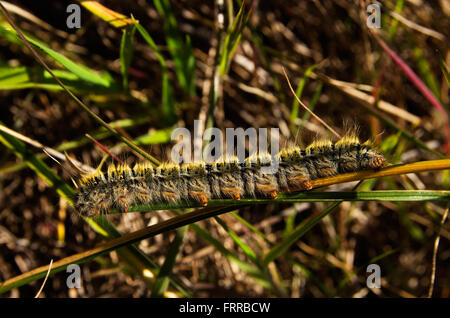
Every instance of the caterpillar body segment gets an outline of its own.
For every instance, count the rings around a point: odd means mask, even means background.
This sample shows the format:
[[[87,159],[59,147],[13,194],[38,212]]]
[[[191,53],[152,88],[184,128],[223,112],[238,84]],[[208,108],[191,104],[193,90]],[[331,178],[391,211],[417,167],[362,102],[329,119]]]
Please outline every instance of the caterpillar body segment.
[[[369,142],[361,144],[355,135],[349,134],[334,144],[329,140],[317,140],[304,149],[297,147],[284,148],[274,157],[267,153],[262,153],[248,157],[241,163],[236,157],[225,157],[211,163],[202,162],[178,164],[166,163],[154,168],[148,163],[137,164],[132,168],[126,165],[111,165],[105,174],[99,172],[79,178],[80,185],[75,201],[75,207],[81,215],[91,217],[103,213],[108,213],[113,208],[126,212],[130,206],[165,202],[172,203],[183,201],[194,201],[205,207],[210,199],[230,199],[239,200],[244,197],[251,198],[268,198],[275,199],[280,191],[287,192],[291,191],[308,190],[312,188],[311,180],[338,175],[343,173],[380,168],[386,163],[382,154],[375,150]]]

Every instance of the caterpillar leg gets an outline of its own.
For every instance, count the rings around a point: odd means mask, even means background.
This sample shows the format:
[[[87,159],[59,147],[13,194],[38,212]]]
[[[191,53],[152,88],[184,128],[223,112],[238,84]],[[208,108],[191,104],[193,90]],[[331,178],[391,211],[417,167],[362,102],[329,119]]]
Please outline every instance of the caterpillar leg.
[[[208,196],[206,192],[200,191],[190,191],[189,194],[190,197],[199,202],[200,202],[201,205],[205,207],[208,205]]]
[[[300,190],[298,191],[305,190],[311,190],[312,188],[312,182],[303,176],[296,176],[298,177],[288,178],[288,182],[291,188],[294,188]]]
[[[369,164],[372,169],[379,169],[383,167],[384,165],[384,157],[380,155],[378,155],[374,157]]]
[[[256,192],[261,194],[265,197],[268,197],[272,199],[276,199],[278,196],[278,190],[276,186],[274,184],[270,183],[262,184],[260,183],[256,183],[255,188],[256,188]]]
[[[221,191],[224,196],[227,197],[232,198],[236,200],[240,200],[241,196],[240,192],[241,192],[239,188],[237,187],[221,187]]]
[[[122,211],[124,211],[126,214],[128,211],[128,198],[124,196],[117,198],[117,202]]]
[[[256,184],[256,188],[257,192],[263,194],[263,196],[268,197],[269,197],[272,199],[276,199],[278,195],[278,191],[276,187],[274,185],[270,184]]]

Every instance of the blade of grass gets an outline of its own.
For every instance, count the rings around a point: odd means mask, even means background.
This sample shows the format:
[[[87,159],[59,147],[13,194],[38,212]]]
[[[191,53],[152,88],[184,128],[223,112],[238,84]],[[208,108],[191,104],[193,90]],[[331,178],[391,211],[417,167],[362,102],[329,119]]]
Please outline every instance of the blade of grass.
[[[318,100],[319,100],[321,92],[322,92],[323,84],[324,83],[320,82],[316,89],[312,98],[309,104],[309,109],[313,112]],[[305,112],[298,127],[298,131],[301,131],[304,124],[304,123],[308,122],[309,119],[311,115],[309,112]]]
[[[165,261],[160,270],[153,286],[151,294],[151,297],[163,297],[168,287],[170,282],[170,278],[172,274],[173,268],[175,265],[177,257],[181,251],[183,241],[188,228],[189,227],[185,226],[180,228],[176,231],[176,235],[166,256]]]
[[[167,120],[170,123],[175,121],[175,100],[172,86],[170,85],[166,63],[163,57],[151,36],[138,22],[135,25],[138,31],[147,43],[153,50],[157,56],[162,69],[162,101],[161,101],[163,113],[164,116]]]
[[[121,68],[122,82],[123,89],[126,93],[129,90],[128,85],[128,70],[130,66],[133,55],[133,42],[134,34],[136,30],[136,24],[134,24],[126,28],[123,33],[120,48],[120,64]]]
[[[178,31],[177,22],[172,10],[171,5],[169,0],[153,0],[154,4],[159,14],[163,16],[164,20],[164,25],[166,36],[166,40],[175,65],[176,74],[180,84],[186,93],[191,96],[195,96],[195,60],[191,44],[189,37],[186,37],[184,42]]]
[[[440,94],[439,85],[438,87],[437,81],[433,74],[429,63],[426,59],[424,55],[423,51],[420,47],[416,46],[415,46],[413,50],[413,55],[416,61],[419,73],[420,74],[422,78],[424,78],[425,82],[430,89],[433,94],[438,98],[439,98]]]
[[[124,15],[110,9],[104,6],[97,1],[91,1],[79,0],[80,4],[92,13],[108,23],[114,27],[119,28],[126,27],[134,24],[134,20]]]
[[[232,262],[236,264],[239,268],[248,274],[253,277],[257,277],[261,275],[259,270],[255,266],[240,259],[229,250],[220,242],[211,235],[208,231],[196,224],[190,224],[189,227],[194,230],[197,235],[213,246],[222,254],[228,259]],[[183,214],[177,210],[172,210],[172,212],[178,216]],[[231,211],[235,208],[228,210]]]
[[[394,15],[390,26],[388,32],[390,40],[391,38],[392,40],[397,30],[398,24],[399,22]],[[396,3],[394,11],[396,13],[401,13],[403,9],[404,4],[404,0],[398,0],[400,1],[396,1]]]
[[[73,61],[61,54],[53,50],[43,43],[26,35],[22,34],[28,41],[51,57],[60,64],[79,78],[87,82],[95,84],[100,86],[109,87],[113,84],[112,82],[112,77],[108,75],[101,76],[92,70],[85,66],[80,64]],[[3,32],[9,32],[14,35],[18,33],[8,30],[4,29]]]
[[[232,206],[236,209],[249,204],[262,204],[285,203],[310,202],[336,202],[341,200],[350,201],[383,201],[410,202],[433,201],[450,201],[450,191],[446,190],[376,190],[378,191],[356,192],[311,192],[292,194],[280,194],[277,199],[243,199],[236,201],[231,199],[215,200],[210,200],[207,206],[212,207]],[[128,212],[145,212],[159,210],[189,208],[201,207],[200,203],[194,202],[184,202],[175,204],[160,203],[149,205],[136,205],[129,207]],[[112,214],[121,213],[117,210],[113,209],[109,212]]]
[[[47,90],[62,90],[61,86],[54,80],[48,72],[41,68],[31,67],[0,67],[0,90],[11,90],[33,88],[39,88]],[[87,82],[81,79],[74,74],[70,72],[62,70],[52,70],[53,73],[60,78],[65,81],[68,87],[79,92],[92,92],[93,90],[98,94],[111,94],[119,92],[118,86],[114,83],[108,87],[102,86]]]
[[[252,12],[251,8],[246,14],[244,9],[245,1],[243,1],[240,8],[238,13],[233,22],[232,26],[228,29],[225,37],[224,44],[222,48],[220,64],[220,76],[223,76],[227,73],[230,62],[233,56],[239,42],[241,38],[243,30],[246,25]]]
[[[216,222],[222,227],[233,240],[242,250],[247,257],[256,265],[259,266],[259,261],[256,255],[253,250],[236,235],[219,217],[215,217]]]
[[[276,258],[282,254],[293,244],[316,225],[317,223],[330,213],[343,201],[339,201],[334,204],[324,211],[319,214],[318,216],[314,217],[307,223],[305,225],[301,224],[301,226],[294,229],[290,235],[272,248],[263,256],[263,260],[262,262],[264,267],[265,267]]]
[[[450,87],[450,76],[449,72],[448,67],[442,57],[440,57],[439,60],[441,69],[443,73],[446,80],[448,86]]]

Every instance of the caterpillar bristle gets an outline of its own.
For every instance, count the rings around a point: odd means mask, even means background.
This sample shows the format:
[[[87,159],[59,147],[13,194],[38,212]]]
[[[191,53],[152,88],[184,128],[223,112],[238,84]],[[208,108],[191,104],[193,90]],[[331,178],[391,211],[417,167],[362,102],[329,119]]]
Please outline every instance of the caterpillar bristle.
[[[276,199],[280,191],[308,190],[312,188],[312,180],[344,173],[370,169],[379,169],[385,165],[384,156],[368,141],[361,143],[355,132],[350,132],[335,143],[327,139],[316,140],[304,149],[297,146],[286,147],[273,157],[268,153],[252,154],[241,163],[236,156],[224,156],[211,163],[199,162],[178,164],[171,162],[165,163],[156,168],[149,163],[138,163],[132,168],[125,164],[110,165],[105,174],[100,171],[80,177],[75,206],[81,215],[90,217],[103,213],[109,213],[109,209],[116,208],[126,213],[131,206],[138,204],[149,204],[163,202],[175,203],[181,201],[195,201],[201,206],[207,206],[210,199],[230,199],[239,200],[243,197],[253,198],[258,197]],[[269,167],[277,167],[273,172]]]

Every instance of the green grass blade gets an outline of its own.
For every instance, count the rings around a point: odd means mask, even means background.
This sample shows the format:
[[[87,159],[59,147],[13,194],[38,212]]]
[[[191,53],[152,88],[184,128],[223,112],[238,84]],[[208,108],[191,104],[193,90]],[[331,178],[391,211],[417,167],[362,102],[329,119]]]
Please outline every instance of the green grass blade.
[[[229,228],[219,217],[215,217],[215,219],[219,224],[227,233],[233,240],[242,250],[247,257],[256,265],[259,266],[259,261],[256,255],[249,245],[245,243]]]
[[[122,80],[123,89],[126,93],[128,90],[128,82],[129,82],[128,78],[129,74],[128,75],[128,70],[130,66],[133,55],[133,41],[134,35],[136,28],[136,24],[128,27],[124,30],[121,41],[120,50],[120,60]]]
[[[296,227],[289,236],[279,243],[277,244],[266,253],[263,258],[263,264],[265,267],[276,258],[282,254],[292,245],[297,241],[306,233],[310,230],[321,220],[335,209],[342,201],[337,202],[321,213],[318,216],[314,217],[305,224],[300,224],[300,226]]]
[[[224,246],[221,242],[216,239],[207,231],[203,228],[196,224],[189,224],[190,228],[194,230],[197,235],[213,246],[221,253],[231,261],[236,264],[239,268],[251,276],[257,277],[261,274],[259,270],[255,266],[240,259]],[[224,212],[228,212],[234,210],[234,208],[225,208]],[[175,210],[171,210],[177,215],[181,215],[181,213]]]
[[[450,76],[448,68],[444,60],[443,60],[441,56],[439,59],[441,69],[443,73],[446,80],[448,86],[450,87]]]
[[[236,213],[235,212],[231,212],[230,215],[240,222],[245,226],[252,232],[256,235],[263,239],[266,243],[271,244],[271,243],[266,236],[262,232],[257,229],[251,224],[244,219]]]
[[[166,41],[175,65],[176,74],[180,84],[186,93],[187,93],[191,96],[195,96],[195,58],[193,54],[193,51],[189,37],[186,37],[184,42],[178,30],[176,19],[171,7],[170,0],[154,0],[154,4],[159,14],[163,16],[164,20],[164,26],[166,34]]]
[[[109,87],[112,85],[112,78],[109,76],[101,76],[87,67],[78,63],[74,62],[68,58],[61,54],[51,49],[43,43],[24,34],[25,38],[31,43],[43,51],[68,70],[80,78],[86,81],[100,86]],[[0,28],[3,28],[2,33],[8,32],[13,35],[17,34],[13,31],[5,29],[1,25]]]
[[[220,75],[222,76],[226,74],[228,69],[229,64],[233,56],[239,42],[241,38],[243,30],[247,23],[251,14],[251,10],[244,15],[244,6],[245,2],[243,1],[239,11],[233,22],[232,26],[227,31],[227,32],[221,54],[220,67]]]
[[[172,86],[169,81],[166,62],[163,57],[151,36],[139,23],[134,23],[138,31],[147,43],[153,50],[157,56],[162,69],[162,97],[161,105],[162,103],[163,116],[167,119],[168,123],[174,122],[176,118],[176,108],[175,99]]]
[[[180,228],[176,231],[176,235],[167,255],[165,261],[160,270],[157,278],[152,288],[151,297],[163,297],[168,287],[170,282],[170,278],[172,274],[173,268],[175,266],[177,257],[181,251],[183,241],[188,228],[189,227],[185,226]]]
[[[0,90],[9,90],[33,88],[39,88],[47,90],[62,90],[62,88],[46,70],[36,67],[6,67],[0,67]],[[97,94],[110,94],[119,92],[117,85],[113,83],[110,87],[101,86],[87,82],[70,72],[62,70],[52,70],[53,73],[65,82],[70,89],[81,92],[92,92],[94,89]]]
[[[278,198],[274,200],[270,199],[242,199],[238,201],[230,199],[216,200],[210,200],[207,207],[213,207],[228,206],[236,208],[250,204],[294,203],[301,202],[328,202],[353,201],[377,201],[381,202],[385,201],[400,202],[414,202],[437,201],[450,201],[450,191],[444,190],[376,190],[378,191],[356,192],[309,192],[293,194],[279,194]],[[160,203],[149,205],[137,205],[129,207],[128,212],[145,212],[153,210],[160,210],[186,208],[192,208],[201,207],[200,203],[196,202],[181,202],[176,204]],[[110,213],[121,213],[114,208]]]
[[[416,45],[413,50],[413,55],[416,61],[418,68],[419,73],[433,94],[438,98],[440,97],[440,91],[439,86],[435,77],[434,76],[429,63],[426,59],[423,52],[421,48]]]
[[[70,187],[58,176],[41,160],[34,155],[26,146],[26,145],[14,137],[9,135],[2,131],[0,131],[0,142],[4,144],[8,148],[14,152],[16,156],[25,161],[30,168],[39,176],[44,180],[52,187],[56,190],[59,195],[65,198],[68,202],[72,202],[74,194],[74,190]],[[0,122],[0,125],[4,126],[3,123]]]
[[[389,37],[391,39],[393,38],[397,30],[398,25],[399,21],[397,19],[393,18],[392,17],[392,21],[388,31]],[[404,0],[397,0],[396,3],[394,11],[397,13],[401,13],[401,12],[403,9],[404,4]]]

